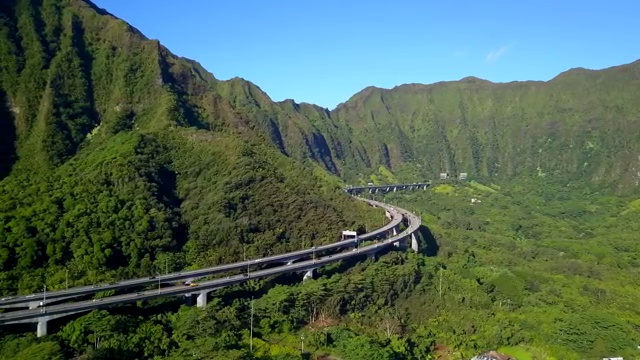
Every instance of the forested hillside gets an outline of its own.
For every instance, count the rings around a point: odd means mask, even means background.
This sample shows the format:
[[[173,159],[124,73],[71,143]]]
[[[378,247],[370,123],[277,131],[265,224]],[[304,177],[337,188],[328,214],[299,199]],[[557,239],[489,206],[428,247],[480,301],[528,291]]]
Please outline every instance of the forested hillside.
[[[193,61],[176,57],[156,41],[149,40],[127,24],[81,0],[46,0],[40,1],[3,1],[0,10],[0,75],[2,154],[0,173],[0,293],[29,292],[48,284],[49,288],[64,287],[68,275],[70,286],[105,280],[233,261],[249,257],[303,248],[311,244],[334,241],[342,229],[379,225],[383,215],[340,192],[340,183],[314,163],[296,161],[284,155],[272,142],[254,107],[247,111],[239,98],[248,91],[257,96],[249,83],[237,80],[220,83]]]
[[[225,83],[227,93],[221,92],[223,97],[228,98],[228,88],[239,89],[230,100],[245,117],[264,130],[283,152],[297,159],[314,159],[326,169],[350,181],[367,182],[372,174],[384,181],[391,181],[390,171],[405,180],[431,178],[441,172],[453,173],[466,172],[475,178],[505,181],[533,176],[550,178],[558,182],[584,181],[615,189],[623,193],[636,192],[640,179],[640,109],[637,105],[640,98],[640,60],[630,64],[597,71],[578,69],[570,70],[547,82],[517,82],[498,84],[471,77],[459,81],[438,83],[429,85],[409,84],[390,89],[366,88],[332,111],[309,104],[298,104],[290,100],[274,103],[254,85],[237,78]]]
[[[393,251],[374,260],[365,259],[321,268],[317,279],[296,284],[290,275],[215,291],[206,309],[185,306],[181,299],[159,300],[104,310],[50,324],[50,329],[60,329],[50,336],[36,340],[33,330],[20,336],[8,334],[0,340],[0,359],[59,359],[80,356],[87,359],[217,359],[325,359],[329,356],[344,360],[466,359],[494,348],[522,360],[579,360],[618,356],[633,359],[640,356],[636,346],[640,341],[640,309],[636,306],[640,285],[636,218],[640,205],[614,196],[594,193],[582,187],[557,187],[548,181],[530,181],[508,186],[485,185],[474,182],[460,185],[439,184],[429,191],[387,194],[386,200],[419,213],[439,241],[438,256],[432,257],[406,252]],[[470,198],[482,199],[472,206]],[[248,331],[253,323],[253,339]]]
[[[640,332],[637,218],[640,201],[634,198],[640,177],[640,62],[599,71],[573,69],[548,82],[493,83],[475,78],[429,85],[405,85],[389,90],[368,87],[332,111],[314,105],[273,101],[253,83],[237,78],[221,82],[196,62],[173,55],[168,49],[86,0],[9,0],[0,2],[0,295],[54,289],[204,266],[288,251],[335,240],[341,230],[375,228],[383,221],[382,213],[350,198],[339,189],[344,183],[430,180],[440,172],[466,172],[478,182],[439,184],[427,192],[388,195],[386,200],[420,213],[429,244],[420,255],[393,251],[373,260],[336,264],[320,270],[320,278],[298,284],[295,275],[254,281],[215,292],[206,310],[184,306],[182,299],[159,299],[52,321],[47,337],[38,339],[26,328],[0,327],[0,359],[157,359],[162,358],[287,359],[331,356],[342,359],[462,359],[497,348],[523,359],[596,359],[608,356],[639,357]]]
[[[418,168],[412,172],[431,174],[445,171],[453,174],[466,172],[477,178],[508,179],[529,176],[543,176],[562,181],[584,180],[600,184],[617,186],[621,189],[631,190],[637,188],[640,178],[640,109],[637,105],[640,98],[640,61],[630,64],[599,71],[570,70],[547,82],[519,82],[496,84],[474,78],[428,85],[403,85],[390,90],[370,88],[364,90],[336,109],[332,115],[352,128],[356,138],[361,138],[368,153],[377,155],[375,163],[398,169],[407,164],[415,164]],[[379,144],[387,144],[381,153]]]
[[[636,191],[640,180],[640,86],[640,60],[630,64],[597,71],[578,69],[570,70],[547,82],[517,82],[498,84],[471,77],[453,82],[445,82],[428,85],[414,84],[402,85],[392,89],[366,88],[332,111],[309,105],[285,101],[271,108],[271,116],[280,120],[278,136],[292,155],[300,153],[301,136],[307,141],[302,155],[320,159],[327,169],[353,181],[366,181],[370,175],[382,176],[383,182],[391,179],[385,175],[387,169],[404,179],[431,178],[441,172],[453,174],[465,172],[478,179],[508,180],[533,176],[544,176],[562,182],[583,180],[626,192]],[[305,117],[310,124],[292,126],[299,131],[291,132],[291,121],[304,124]]]
[[[8,146],[0,173],[5,175],[16,157],[22,160],[15,165],[31,168],[62,163],[87,144],[87,137],[97,142],[123,131],[163,129],[167,127],[190,127],[215,131],[231,131],[268,140],[287,156],[300,161],[313,160],[332,173],[350,181],[366,181],[374,174],[389,182],[388,170],[406,180],[430,178],[441,172],[466,172],[478,179],[506,180],[531,176],[543,176],[566,182],[582,180],[613,187],[622,192],[635,191],[640,180],[640,109],[637,105],[640,95],[640,61],[599,71],[572,69],[547,82],[517,82],[498,84],[471,77],[456,81],[428,85],[410,84],[390,89],[366,88],[332,111],[310,104],[298,104],[292,101],[274,102],[257,86],[240,78],[220,82],[194,61],[174,56],[157,41],[149,40],[125,23],[82,1],[44,0],[36,7],[18,1],[6,2],[3,21],[1,57],[4,106],[0,111],[16,119],[0,123],[8,139],[17,138],[17,148]]]

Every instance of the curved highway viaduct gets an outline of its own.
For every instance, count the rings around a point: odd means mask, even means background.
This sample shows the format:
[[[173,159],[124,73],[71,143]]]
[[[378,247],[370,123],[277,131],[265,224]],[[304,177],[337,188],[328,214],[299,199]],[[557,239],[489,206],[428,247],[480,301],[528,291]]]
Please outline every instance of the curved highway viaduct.
[[[79,287],[45,293],[37,293],[24,296],[11,296],[0,299],[0,308],[24,307],[30,309],[0,313],[0,325],[24,323],[37,323],[37,336],[44,336],[47,332],[47,321],[81,312],[160,297],[197,295],[197,307],[206,307],[208,293],[221,288],[254,279],[294,272],[305,272],[304,279],[312,277],[315,269],[327,264],[363,255],[375,256],[378,251],[393,246],[397,247],[410,244],[413,250],[418,251],[418,242],[415,235],[421,224],[421,219],[409,211],[380,202],[359,197],[358,194],[366,191],[370,193],[426,188],[431,184],[425,183],[359,187],[348,186],[344,191],[373,206],[385,209],[386,216],[392,220],[385,226],[352,239],[342,240],[334,243],[267,257],[196,270],[179,272],[155,277],[140,278],[105,284]],[[199,278],[240,269],[247,269],[246,273],[200,282],[195,286],[173,286],[143,291],[134,291],[124,294],[47,306],[49,303],[110,290],[123,290],[146,285],[173,282],[180,280]],[[358,246],[362,240],[386,237],[389,233],[393,234],[384,240],[367,246]],[[353,247],[352,251],[337,253],[316,258],[315,254]],[[274,263],[284,264],[276,267],[251,271],[251,267],[261,266]],[[405,229],[398,233],[401,224],[406,225]],[[313,258],[293,262],[311,256]]]

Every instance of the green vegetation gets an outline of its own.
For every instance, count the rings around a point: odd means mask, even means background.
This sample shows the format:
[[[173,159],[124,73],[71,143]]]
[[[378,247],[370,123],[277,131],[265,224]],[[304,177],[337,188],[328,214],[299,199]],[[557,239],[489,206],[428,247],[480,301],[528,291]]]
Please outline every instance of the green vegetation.
[[[246,256],[256,257],[334,241],[344,228],[364,229],[379,224],[383,214],[342,194],[337,179],[318,170],[318,164],[297,162],[274,149],[266,133],[233,123],[240,109],[233,111],[230,103],[216,95],[203,99],[204,91],[214,91],[218,82],[209,74],[199,75],[197,64],[173,56],[155,41],[149,41],[120,20],[100,13],[83,1],[44,0],[40,5],[24,0],[2,2],[0,52],[2,115],[3,136],[14,145],[1,160],[0,209],[0,294],[28,293],[46,286],[51,289],[152,274],[156,272],[230,262]],[[233,97],[235,93],[225,90],[226,96]]]
[[[454,192],[455,190],[456,189],[452,186],[448,184],[439,184],[434,187],[433,191],[437,193],[444,194],[450,194]]]
[[[473,180],[471,181],[470,181],[469,185],[476,190],[486,193],[493,193],[497,192],[497,190],[490,187],[477,182],[478,181]]]
[[[530,180],[502,186],[500,192],[485,192],[484,187],[459,185],[453,192],[444,193],[431,191],[407,194],[395,193],[387,195],[387,200],[420,212],[424,222],[439,240],[438,268],[429,270],[436,283],[421,288],[420,284],[405,303],[411,324],[429,324],[431,329],[438,329],[436,340],[470,355],[482,349],[519,346],[510,352],[520,360],[524,351],[532,359],[594,359],[609,356],[638,357],[637,345],[640,340],[640,312],[634,304],[640,295],[639,282],[640,248],[635,240],[639,227],[633,213],[622,213],[630,201],[604,192],[595,192],[582,185],[567,186],[546,180]],[[471,198],[479,198],[483,202],[472,204]],[[438,287],[442,277],[442,290]]]
[[[383,219],[381,212],[346,196],[340,189],[345,184],[425,181],[440,172],[468,172],[474,180],[463,184],[440,183],[428,191],[387,194],[387,200],[420,213],[425,225],[421,240],[423,254],[391,252],[377,259],[327,266],[318,279],[298,284],[295,275],[277,277],[217,291],[205,310],[185,306],[177,299],[165,299],[94,312],[50,325],[51,336],[40,339],[20,328],[0,327],[0,359],[143,359],[166,358],[284,359],[329,356],[342,359],[462,359],[496,348],[523,359],[592,359],[615,355],[635,358],[640,341],[638,213],[637,174],[640,133],[637,102],[640,62],[600,71],[572,70],[549,82],[494,84],[474,78],[431,85],[406,85],[390,90],[367,88],[333,111],[291,101],[274,103],[257,86],[239,78],[220,82],[194,61],[177,57],[153,40],[84,0],[11,0],[0,3],[0,294],[29,293],[43,288],[54,289],[210,265],[283,252],[335,241],[341,230],[375,228]],[[254,299],[254,339],[249,334],[252,295]],[[305,354],[299,353],[304,335]]]
[[[321,270],[317,279],[291,285],[291,275],[221,290],[215,293],[205,310],[181,305],[178,299],[97,311],[61,325],[61,329],[45,339],[36,340],[32,334],[20,337],[6,337],[2,346],[31,348],[53,343],[48,354],[86,355],[90,358],[179,358],[284,359],[299,358],[303,336],[305,355],[313,358],[330,355],[346,359],[424,359],[442,355],[444,359],[465,359],[490,349],[497,349],[521,359],[594,359],[610,356],[636,357],[640,331],[640,312],[635,305],[639,292],[639,248],[634,236],[639,229],[632,215],[619,215],[629,201],[611,195],[597,194],[586,195],[583,187],[567,188],[539,180],[517,185],[503,184],[500,192],[485,193],[463,184],[446,193],[427,191],[387,194],[386,200],[418,211],[438,240],[437,257],[393,251],[376,259],[330,266]],[[251,295],[254,300],[253,353],[250,349]],[[550,195],[580,199],[551,204],[546,198]],[[429,253],[434,245],[424,232],[423,252]],[[470,204],[471,197],[482,197],[482,203]]]

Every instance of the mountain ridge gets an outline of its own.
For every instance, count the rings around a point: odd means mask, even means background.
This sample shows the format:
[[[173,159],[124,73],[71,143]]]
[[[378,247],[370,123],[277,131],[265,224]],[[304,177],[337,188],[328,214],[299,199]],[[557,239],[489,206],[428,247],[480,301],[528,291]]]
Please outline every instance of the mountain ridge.
[[[352,183],[425,180],[442,173],[468,172],[472,178],[503,182],[523,177],[551,179],[566,183],[581,181],[622,191],[635,191],[640,181],[640,107],[636,106],[639,96],[640,62],[604,70],[562,77],[550,82],[494,84],[477,78],[426,85],[409,84],[389,89],[368,87],[334,110],[292,101],[274,102],[259,86],[240,78],[221,81],[195,61],[175,56],[157,40],[149,40],[136,29],[111,15],[102,15],[82,0],[44,0],[37,6],[26,0],[15,0],[2,6],[0,35],[0,94],[4,99],[2,129],[7,139],[2,160],[3,231],[7,239],[0,262],[8,269],[23,260],[22,272],[37,260],[56,268],[68,254],[87,253],[97,267],[123,262],[98,256],[101,247],[118,249],[111,236],[78,234],[82,230],[70,225],[68,233],[54,235],[61,247],[51,247],[52,219],[83,214],[82,208],[99,204],[106,190],[126,202],[135,198],[131,188],[118,186],[129,176],[107,168],[115,156],[130,159],[119,167],[141,175],[132,179],[141,190],[140,209],[118,208],[124,215],[166,230],[152,233],[148,243],[161,245],[115,256],[129,256],[132,264],[156,261],[163,251],[182,252],[190,264],[221,258],[213,249],[225,239],[240,238],[246,243],[270,243],[276,238],[283,250],[293,246],[294,233],[327,242],[299,227],[314,229],[324,223],[291,227],[269,220],[254,225],[245,214],[252,198],[265,210],[269,201],[286,205],[300,186],[304,200],[320,209],[333,209],[332,231],[313,233],[326,235],[349,223],[362,225],[374,213],[336,195],[340,182],[335,176]],[[60,193],[73,198],[72,189],[54,182],[69,177],[81,177],[67,182],[90,192],[79,204],[61,202]],[[39,214],[38,202],[19,194],[23,186],[51,203]],[[223,237],[203,220],[212,216],[229,229]],[[310,211],[300,204],[292,207],[290,216],[308,219]],[[72,235],[100,245],[92,251],[70,241]],[[171,239],[199,233],[192,245],[175,245]],[[128,214],[143,208],[159,215],[148,218]],[[102,182],[81,178],[83,171],[98,171],[94,177]],[[350,205],[363,213],[347,221]],[[249,198],[233,182],[248,186]],[[112,220],[119,232],[129,225]],[[237,257],[236,246],[227,255]],[[201,211],[186,205],[198,203]],[[333,175],[318,172],[319,166]],[[310,189],[323,189],[318,196]],[[212,193],[205,196],[208,182]],[[39,226],[22,227],[31,222]],[[99,214],[107,208],[92,210]]]
[[[471,76],[455,81],[443,81],[430,84],[402,84],[389,89],[368,86],[331,110],[312,104],[308,106],[286,100],[275,102],[257,85],[243,78],[235,77],[228,80],[218,80],[198,63],[204,77],[209,77],[215,81],[214,92],[233,104],[235,108],[247,108],[240,115],[246,126],[263,133],[285,154],[301,161],[310,159],[319,163],[327,170],[350,181],[368,181],[368,177],[377,173],[379,166],[384,166],[408,180],[435,175],[440,172],[455,172],[463,168],[478,178],[497,177],[509,178],[523,174],[537,176],[542,174],[558,176],[561,172],[578,173],[577,159],[583,155],[576,154],[570,164],[554,162],[551,169],[539,166],[540,161],[524,154],[533,153],[533,149],[511,151],[525,158],[525,166],[517,165],[512,158],[509,164],[490,165],[473,157],[488,156],[480,147],[497,149],[506,147],[482,143],[466,136],[467,141],[474,142],[473,149],[459,149],[461,139],[450,139],[452,135],[458,132],[448,127],[459,124],[458,120],[435,123],[417,119],[417,116],[432,118],[440,115],[430,114],[434,107],[442,107],[443,100],[434,100],[442,93],[459,98],[457,107],[448,105],[438,111],[447,116],[454,113],[460,113],[462,108],[473,109],[475,104],[466,104],[468,96],[456,93],[469,91],[473,93],[493,92],[482,96],[483,107],[482,114],[465,114],[469,119],[465,121],[477,128],[477,116],[492,116],[490,108],[495,106],[496,97],[509,97],[509,92],[517,92],[510,103],[497,105],[513,110],[503,115],[533,118],[532,110],[517,107],[537,108],[538,117],[549,117],[549,111],[557,112],[558,120],[544,120],[570,123],[564,118],[577,116],[598,104],[610,107],[623,108],[625,104],[608,105],[605,98],[595,98],[591,88],[611,77],[625,86],[634,86],[638,75],[639,60],[628,64],[595,70],[572,68],[547,81],[517,81],[497,83]],[[439,149],[426,150],[410,135],[415,129],[444,127],[448,129],[432,140],[455,145],[441,145]],[[637,174],[616,169],[616,175],[625,179],[618,181],[603,181],[603,175],[590,176],[591,181],[605,183],[623,191],[629,191]],[[420,169],[410,165],[417,159],[430,155],[432,150],[439,154],[435,165]],[[388,134],[391,139],[377,139],[374,145],[364,127]],[[601,173],[613,170],[599,165],[593,172]],[[593,98],[594,104],[582,103],[577,97]],[[499,128],[512,125],[500,124],[507,119],[500,119],[492,128]],[[542,103],[546,103],[555,110],[543,110]],[[358,108],[370,106],[366,115]],[[633,108],[633,113],[625,115],[637,116],[637,109]],[[576,104],[562,105],[560,101],[565,101]],[[417,98],[407,102],[409,95]],[[538,133],[547,131],[539,128]]]
[[[53,337],[15,336],[25,328],[10,329],[0,337],[0,357],[21,359],[102,358],[132,359],[171,358],[279,359],[301,357],[298,335],[304,335],[307,355],[361,358],[423,358],[446,353],[467,359],[485,349],[506,347],[524,357],[570,359],[601,358],[614,354],[634,358],[639,338],[638,285],[637,196],[616,196],[612,190],[634,194],[640,184],[640,77],[636,63],[598,73],[575,71],[552,82],[492,84],[476,78],[428,85],[409,84],[390,89],[370,88],[334,110],[292,101],[274,102],[259,86],[240,78],[221,81],[195,61],[174,55],[157,40],[149,40],[124,22],[96,11],[87,0],[8,0],[0,3],[0,295],[24,294],[145,277],[283,253],[335,241],[345,229],[364,231],[387,221],[383,213],[349,197],[342,190],[346,184],[436,180],[439,172],[468,172],[470,181],[434,185],[433,191],[384,193],[386,201],[422,215],[421,254],[393,251],[376,259],[321,269],[319,278],[294,285],[289,277],[216,290],[205,309],[182,306],[181,301],[139,303],[106,311],[100,311],[49,324]],[[482,199],[470,206],[470,198]]]
[[[175,56],[157,40],[149,40],[135,28],[82,0],[15,0],[1,3],[0,17],[0,127],[2,135],[0,170],[0,293],[30,292],[45,284],[58,288],[68,269],[70,283],[81,284],[151,274],[162,263],[176,269],[222,263],[242,259],[244,252],[252,256],[293,250],[314,243],[330,242],[344,228],[364,229],[379,223],[381,213],[340,193],[340,180],[291,158],[277,144],[276,118],[268,113],[279,109],[259,87],[240,79],[220,82],[197,62]]]

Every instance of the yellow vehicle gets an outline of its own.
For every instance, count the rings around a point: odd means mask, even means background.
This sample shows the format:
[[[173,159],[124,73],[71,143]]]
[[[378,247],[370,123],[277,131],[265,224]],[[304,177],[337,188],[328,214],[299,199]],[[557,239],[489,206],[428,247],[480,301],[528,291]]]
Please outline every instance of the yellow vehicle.
[[[190,287],[194,287],[198,285],[197,283],[193,283],[193,282],[189,284]]]

